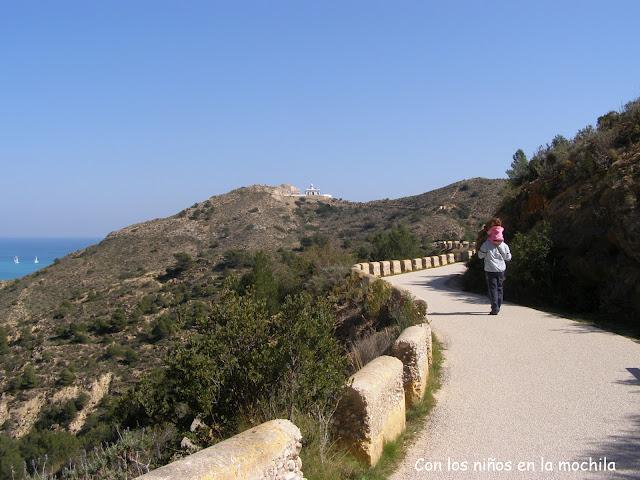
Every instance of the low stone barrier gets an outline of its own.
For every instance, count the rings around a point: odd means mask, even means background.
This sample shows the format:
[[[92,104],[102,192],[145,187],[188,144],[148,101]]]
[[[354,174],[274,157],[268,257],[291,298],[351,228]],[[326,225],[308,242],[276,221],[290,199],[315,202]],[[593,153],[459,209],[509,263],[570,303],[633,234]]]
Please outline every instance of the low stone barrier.
[[[391,354],[403,362],[403,381],[405,393],[405,402],[407,408],[420,402],[424,396],[426,389],[429,374],[431,342],[431,329],[428,323],[412,326],[404,330],[393,344]]]
[[[302,437],[299,429],[291,421],[278,419],[267,422],[243,432],[208,448],[202,450],[177,461],[138,477],[137,480],[236,480],[240,479],[253,480],[303,480],[302,464],[299,456],[302,445]]]
[[[389,261],[382,261],[380,262],[381,274],[383,276],[387,276],[391,275],[391,262]]]
[[[352,268],[353,272],[359,270],[377,277],[381,277],[419,270],[438,267],[457,262],[469,260],[476,250],[472,248],[467,248],[473,246],[476,242],[446,241],[434,242],[433,245],[439,248],[449,248],[449,244],[457,249],[456,251],[433,256],[411,259],[381,261],[355,264]]]
[[[392,261],[391,262],[391,270],[392,274],[397,274],[402,273],[402,271],[401,262],[398,260],[394,260]]]
[[[420,402],[424,396],[427,388],[427,382],[429,378],[429,365],[431,365],[430,355],[431,349],[431,327],[426,323],[407,328],[403,331],[395,342],[391,350],[391,354],[402,362],[403,368],[403,377],[405,404],[407,408]]]
[[[350,378],[345,393],[340,402],[334,420],[342,445],[369,465],[374,466],[378,461],[382,453],[384,444],[397,438],[405,428],[405,397],[403,364],[398,358],[387,356],[380,356],[370,362]]]
[[[369,265],[369,273],[372,275],[376,276],[380,276],[381,272],[380,267],[380,263],[378,262],[370,262]]]

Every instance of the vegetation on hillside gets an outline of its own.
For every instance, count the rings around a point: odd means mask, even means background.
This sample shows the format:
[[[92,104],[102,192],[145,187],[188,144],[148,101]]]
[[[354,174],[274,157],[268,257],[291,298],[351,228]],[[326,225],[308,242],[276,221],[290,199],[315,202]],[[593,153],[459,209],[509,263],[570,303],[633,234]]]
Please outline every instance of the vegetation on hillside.
[[[204,447],[254,425],[273,418],[290,418],[302,427],[306,437],[322,443],[311,446],[322,458],[317,460],[321,466],[331,444],[331,418],[348,374],[387,349],[400,330],[421,320],[426,312],[407,297],[393,292],[385,282],[363,285],[357,278],[347,275],[354,258],[325,238],[317,236],[299,252],[229,252],[221,283],[194,282],[191,270],[201,268],[189,255],[175,255],[175,264],[166,269],[170,277],[159,295],[143,299],[132,312],[116,311],[98,327],[89,324],[81,330],[90,339],[100,331],[119,333],[153,312],[158,314],[138,336],[140,344],[166,346],[156,365],[125,390],[112,392],[100,405],[77,436],[65,430],[87,401],[85,393],[42,409],[30,433],[20,440],[0,435],[1,478],[38,478],[43,475],[54,475],[58,478],[126,478],[163,464],[191,451],[180,446],[185,436],[195,448]],[[111,343],[105,350],[105,357],[127,364],[137,362],[136,349]],[[14,391],[33,389],[39,379],[35,368],[25,369]],[[64,369],[58,379],[60,386],[74,383],[74,370]],[[77,332],[68,328],[64,341],[73,341]],[[117,456],[124,451],[135,454],[135,461]]]
[[[110,234],[99,244],[71,254],[30,276],[0,284],[0,431],[12,437],[27,435],[38,420],[38,410],[58,396],[67,397],[69,388],[89,393],[97,380],[102,382],[98,394],[119,397],[155,367],[177,338],[183,336],[186,318],[206,315],[206,306],[220,295],[225,280],[232,272],[238,276],[240,294],[265,299],[270,315],[278,312],[287,296],[305,291],[315,298],[343,279],[351,263],[385,257],[412,257],[431,253],[431,241],[446,238],[470,238],[478,223],[493,211],[504,181],[471,179],[419,195],[399,199],[357,203],[337,199],[289,197],[278,187],[254,186],[240,189],[197,203],[173,216],[131,226]],[[104,406],[91,401],[85,413],[100,413]],[[383,343],[383,333],[370,343]],[[34,413],[25,416],[21,409]]]
[[[627,104],[620,112],[610,112],[598,118],[596,127],[589,126],[581,130],[570,140],[558,135],[548,144],[539,148],[529,161],[520,149],[515,155],[508,173],[510,186],[497,212],[503,220],[514,258],[507,278],[506,297],[525,303],[550,306],[576,313],[592,314],[599,320],[632,333],[640,334],[640,214],[638,207],[640,199],[640,99]],[[468,288],[479,288],[482,281],[479,262],[474,260],[466,278]]]

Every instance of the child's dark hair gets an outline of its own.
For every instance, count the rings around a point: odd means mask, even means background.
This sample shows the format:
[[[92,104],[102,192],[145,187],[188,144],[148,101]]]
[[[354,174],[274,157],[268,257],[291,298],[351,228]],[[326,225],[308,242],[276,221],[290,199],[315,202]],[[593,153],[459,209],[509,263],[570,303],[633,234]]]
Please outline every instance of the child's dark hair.
[[[491,224],[493,226],[502,226],[502,222],[500,218],[496,217],[494,217],[493,219],[492,217]]]

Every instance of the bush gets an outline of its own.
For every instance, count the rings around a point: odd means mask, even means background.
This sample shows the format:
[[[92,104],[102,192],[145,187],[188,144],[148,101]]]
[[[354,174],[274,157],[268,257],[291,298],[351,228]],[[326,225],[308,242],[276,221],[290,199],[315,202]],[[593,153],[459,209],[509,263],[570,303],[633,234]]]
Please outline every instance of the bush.
[[[169,314],[164,314],[159,317],[155,322],[152,328],[151,333],[151,337],[152,341],[157,342],[169,338],[176,329],[176,325],[174,321]]]
[[[257,252],[253,259],[253,265],[251,271],[242,278],[241,283],[246,291],[250,291],[254,298],[265,302],[270,312],[275,312],[279,304],[278,291],[278,286],[273,271],[270,259],[264,252]]]
[[[68,386],[72,384],[74,382],[76,377],[74,373],[69,369],[64,368],[61,373],[58,382],[59,385],[64,386]]]
[[[175,264],[172,266],[167,268],[165,274],[160,277],[160,280],[163,281],[179,277],[193,265],[194,261],[190,255],[184,252],[181,252],[174,254]]]
[[[24,470],[24,459],[20,451],[20,442],[3,434],[0,434],[0,480],[9,480],[22,478],[22,474]]]
[[[24,369],[23,373],[20,379],[19,388],[24,389],[29,389],[33,388],[37,386],[39,382],[35,369],[32,365],[27,365]]]
[[[9,351],[8,336],[7,330],[3,327],[0,326],[0,355],[6,354]]]
[[[128,323],[128,321],[125,312],[121,309],[116,309],[109,318],[100,318],[90,327],[97,335],[103,335],[109,333],[116,333],[125,329]]]
[[[411,233],[407,227],[402,225],[387,232],[380,233],[374,236],[371,241],[372,245],[372,260],[376,261],[381,260],[416,258],[421,254],[420,243],[416,236]]]
[[[520,232],[515,235],[511,243],[512,257],[509,274],[509,282],[511,294],[515,298],[530,300],[545,298],[553,291],[553,266],[550,260],[550,254],[552,246],[550,223],[541,222],[526,234]]]
[[[36,466],[40,472],[44,471],[48,474],[58,471],[68,460],[71,457],[79,453],[80,449],[80,442],[74,435],[67,432],[47,431],[42,431],[34,430],[20,441],[22,455],[26,460],[28,469],[32,474]]]
[[[35,425],[38,430],[45,430],[56,424],[66,428],[71,421],[75,418],[79,410],[81,410],[86,404],[89,398],[86,393],[82,393],[77,397],[61,403],[55,403],[44,409],[42,411],[38,420]]]
[[[346,372],[346,361],[340,346],[333,335],[334,323],[333,309],[327,301],[321,300],[314,302],[307,293],[286,297],[280,313],[270,314],[265,301],[251,294],[241,295],[228,285],[222,296],[206,317],[199,320],[195,332],[168,354],[168,370],[159,370],[148,376],[129,396],[126,415],[129,422],[166,418],[192,418],[197,415],[212,426],[217,433],[233,433],[241,412],[265,407],[260,403],[266,399],[273,399],[270,405],[287,415],[296,409],[306,409],[331,401],[342,387]],[[185,414],[185,405],[190,413]]]
[[[70,313],[72,306],[69,302],[65,300],[60,304],[58,308],[54,313],[53,318],[56,319],[61,319],[68,315]]]

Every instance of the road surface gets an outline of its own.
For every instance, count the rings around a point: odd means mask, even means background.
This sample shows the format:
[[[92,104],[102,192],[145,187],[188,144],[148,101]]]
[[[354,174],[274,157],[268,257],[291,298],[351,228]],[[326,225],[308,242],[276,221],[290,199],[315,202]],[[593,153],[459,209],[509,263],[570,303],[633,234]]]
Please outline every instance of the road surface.
[[[437,403],[425,426],[392,479],[401,480],[430,478],[445,479],[568,479],[599,478],[640,479],[640,342],[544,312],[507,303],[498,316],[487,316],[490,308],[486,297],[461,292],[452,280],[464,272],[464,265],[459,263],[439,268],[428,269],[386,278],[392,284],[406,288],[419,298],[426,300],[433,331],[446,347],[442,387],[437,396]],[[615,462],[615,472],[604,461]]]

